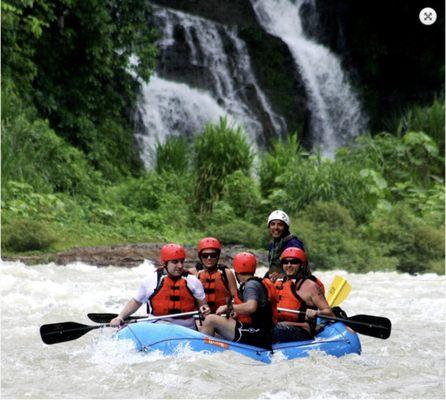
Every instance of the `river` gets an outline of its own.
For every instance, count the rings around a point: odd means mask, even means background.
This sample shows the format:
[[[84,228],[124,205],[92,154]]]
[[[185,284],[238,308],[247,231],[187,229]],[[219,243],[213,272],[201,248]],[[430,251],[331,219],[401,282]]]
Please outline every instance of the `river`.
[[[19,262],[1,262],[1,397],[5,399],[37,398],[42,399],[112,398],[187,399],[199,398],[218,399],[372,398],[381,399],[445,399],[445,277],[432,274],[413,276],[391,272],[372,272],[365,274],[354,274],[343,271],[325,271],[317,274],[328,286],[335,274],[343,275],[352,285],[352,292],[342,305],[349,315],[366,314],[389,317],[393,324],[391,338],[383,340],[361,335],[362,354],[337,358],[316,352],[306,359],[287,360],[275,359],[271,365],[265,365],[231,352],[208,355],[186,351],[175,357],[166,357],[156,353],[142,354],[134,352],[126,342],[113,341],[113,329],[93,330],[77,340],[48,346],[41,341],[38,328],[43,324],[66,321],[94,324],[85,317],[88,312],[117,312],[132,295],[144,275],[154,267],[148,262],[131,269],[114,267],[98,268],[84,264],[27,266]]]

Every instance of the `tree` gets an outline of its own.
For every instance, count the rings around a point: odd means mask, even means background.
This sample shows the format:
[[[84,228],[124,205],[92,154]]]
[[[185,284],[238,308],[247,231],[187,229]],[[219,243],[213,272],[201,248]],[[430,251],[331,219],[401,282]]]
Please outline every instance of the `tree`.
[[[135,0],[10,0],[2,3],[2,16],[3,28],[2,47],[4,71],[16,81],[23,94],[32,99],[41,116],[48,119],[52,128],[86,153],[95,166],[103,170],[106,177],[115,178],[124,173],[137,171],[141,166],[134,141],[131,119],[141,80],[148,81],[155,65],[157,51],[154,44],[155,32],[149,23],[150,4]]]

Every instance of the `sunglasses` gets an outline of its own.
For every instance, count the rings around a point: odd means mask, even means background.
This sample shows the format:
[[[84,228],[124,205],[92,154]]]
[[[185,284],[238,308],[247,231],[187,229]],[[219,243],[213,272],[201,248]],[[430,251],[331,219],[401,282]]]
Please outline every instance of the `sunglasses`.
[[[213,252],[211,253],[201,253],[200,256],[202,259],[216,259],[218,257],[218,253]]]
[[[299,259],[284,259],[286,260],[282,260],[281,263],[283,265],[289,265],[287,264],[296,265],[301,265],[304,263]]]

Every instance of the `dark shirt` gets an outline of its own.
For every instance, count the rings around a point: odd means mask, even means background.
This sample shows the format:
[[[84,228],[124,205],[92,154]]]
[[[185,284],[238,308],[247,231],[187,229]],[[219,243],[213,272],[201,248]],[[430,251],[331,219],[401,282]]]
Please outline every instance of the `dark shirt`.
[[[293,236],[289,241],[285,243],[282,251],[290,247],[297,247],[305,251],[304,243],[299,239],[297,237]],[[270,254],[272,250],[274,245],[274,242],[271,242],[268,246],[268,251]]]
[[[280,263],[280,255],[286,248],[293,247],[297,247],[305,251],[305,248],[303,243],[300,239],[293,235],[287,235],[291,236],[288,240],[284,240],[287,236],[269,244],[268,249],[269,253],[268,254],[269,269],[265,277],[274,272],[284,273],[282,267]]]
[[[243,302],[247,302],[249,300],[253,300],[257,301],[258,309],[264,307],[267,302],[266,292],[263,287],[262,283],[255,280],[250,280],[244,285],[243,298]]]

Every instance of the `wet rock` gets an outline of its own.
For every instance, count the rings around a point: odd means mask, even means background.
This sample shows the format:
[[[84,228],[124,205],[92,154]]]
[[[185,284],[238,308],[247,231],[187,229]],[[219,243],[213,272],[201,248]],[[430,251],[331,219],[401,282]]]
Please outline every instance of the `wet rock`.
[[[114,266],[125,267],[134,267],[138,266],[146,260],[153,262],[155,265],[159,265],[159,255],[161,247],[165,243],[144,243],[142,244],[134,244],[75,248],[68,251],[51,254],[36,255],[30,256],[11,256],[1,257],[5,261],[20,261],[28,265],[45,264],[53,262],[59,265],[66,265],[71,263],[80,262],[90,265],[100,267]],[[257,257],[259,266],[265,266],[267,263],[267,252],[264,250],[252,250],[240,245],[233,245],[231,246],[225,246],[221,254],[220,263],[230,266],[232,265],[232,259],[235,254],[242,251],[252,251]],[[186,269],[194,266],[198,260],[195,246],[185,246],[187,256],[186,263]]]

